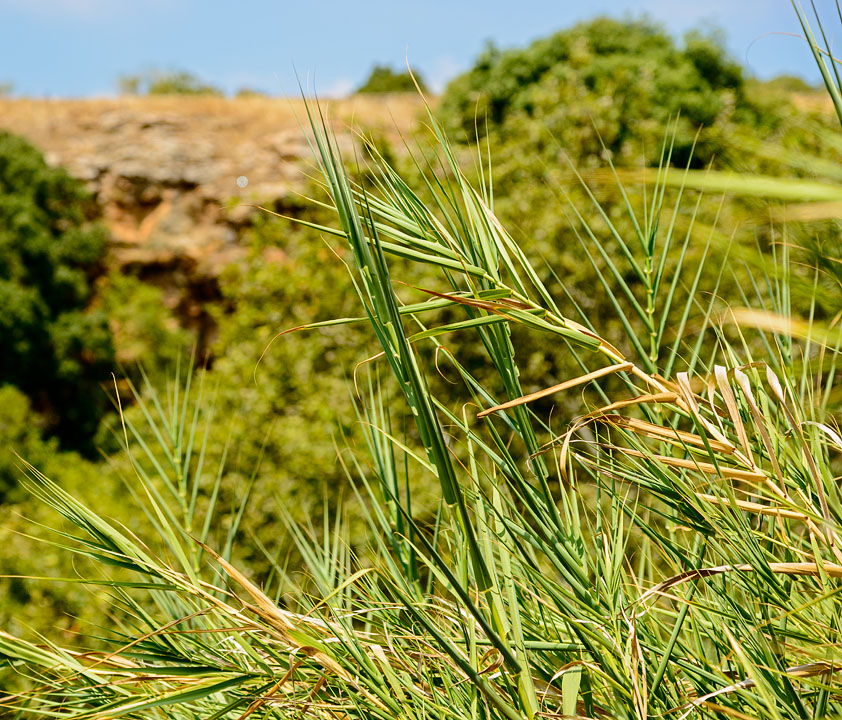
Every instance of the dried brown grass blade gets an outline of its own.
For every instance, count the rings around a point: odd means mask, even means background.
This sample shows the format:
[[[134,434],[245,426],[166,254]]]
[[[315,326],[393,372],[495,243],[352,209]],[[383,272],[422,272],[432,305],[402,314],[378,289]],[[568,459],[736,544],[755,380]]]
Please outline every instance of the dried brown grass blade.
[[[721,443],[731,446],[735,451],[736,449],[724,433],[714,424],[707,419],[700,411],[696,396],[692,388],[691,381],[687,372],[682,372],[677,374],[676,378],[681,391],[681,398],[688,411],[691,412],[696,419],[707,431],[711,436]],[[716,416],[717,410],[712,398],[707,403]]]
[[[254,609],[262,619],[284,634],[285,639],[295,647],[301,647],[302,643],[292,640],[288,634],[289,630],[300,630],[304,624],[309,628],[317,630],[322,634],[339,632],[339,628],[334,627],[323,620],[294,613],[281,609],[257,586],[235,567],[223,558],[211,548],[200,542],[205,551],[214,558],[231,577],[244,589],[257,605]]]
[[[736,400],[728,378],[728,373],[725,367],[717,364],[714,368],[714,374],[718,388],[726,406],[729,415],[733,424],[743,450],[745,462],[751,468],[756,469],[756,465],[754,460],[745,426],[742,420]]]
[[[722,688],[687,703],[682,707],[685,711],[678,720],[682,720],[693,712],[697,707],[706,707],[736,717],[749,717],[737,712],[725,712],[726,709],[709,702],[713,699],[735,691],[754,687],[756,683],[753,679],[748,678],[737,683]],[[797,678],[812,677],[819,675],[827,675],[833,672],[838,672],[841,668],[834,668],[831,664],[823,662],[817,662],[787,668],[784,674],[789,677]]]
[[[745,398],[754,422],[754,426],[760,435],[776,476],[781,486],[775,484],[771,479],[767,479],[767,484],[780,498],[789,499],[786,491],[782,472],[778,462],[776,454],[761,413],[753,394],[748,377],[740,368],[734,370],[735,378]]]
[[[709,447],[716,451],[731,455],[734,451],[734,447],[730,444],[726,444],[712,439],[708,440],[707,446],[704,439],[697,434],[691,433],[645,421],[620,415],[609,415],[601,417],[602,421],[630,430],[639,435],[648,437],[662,441],[671,442],[681,446],[688,445],[693,447],[704,448]]]
[[[710,503],[722,505],[734,505],[745,511],[760,514],[805,521],[809,520],[808,516],[803,513],[797,511],[745,500],[723,498],[713,495],[697,492],[696,496]]]
[[[779,379],[772,369],[767,366],[766,370],[767,380],[784,412],[793,431],[797,436],[801,445],[804,458],[809,470],[819,501],[824,522],[824,537],[838,561],[842,562],[842,552],[839,547],[839,539],[833,528],[829,509],[824,489],[823,481],[816,465],[811,449],[806,441],[801,424],[788,403]]]
[[[629,362],[624,362],[602,368],[539,391],[535,392],[482,411],[476,415],[479,419],[499,411],[519,406],[548,396],[578,386],[608,375],[629,370],[634,366]]]
[[[579,420],[565,433],[561,436],[553,439],[539,449],[538,453],[542,453],[557,445],[559,440],[562,439],[562,447],[559,459],[559,467],[562,475],[566,480],[568,476],[566,466],[570,443],[574,434],[587,425],[598,420],[603,416],[615,410],[636,405],[644,404],[675,403],[678,399],[678,394],[671,392],[662,392],[664,393],[647,394],[634,397],[612,403],[590,413]]]
[[[632,449],[623,448],[624,453],[636,457],[655,460],[669,466],[698,471],[704,474],[752,482],[765,482],[767,476],[760,471],[748,470],[719,465],[718,468],[715,464],[684,458],[676,458],[662,455],[645,453]]]
[[[690,570],[667,579],[651,588],[640,597],[638,603],[644,603],[656,596],[663,595],[670,589],[696,579],[701,579],[733,572],[754,572],[755,568],[749,564],[741,564],[739,565],[724,565]],[[820,568],[817,563],[803,562],[779,562],[768,564],[768,570],[775,574],[781,574],[793,576],[812,576],[817,577],[824,575],[835,578],[842,578],[842,565],[823,563]]]

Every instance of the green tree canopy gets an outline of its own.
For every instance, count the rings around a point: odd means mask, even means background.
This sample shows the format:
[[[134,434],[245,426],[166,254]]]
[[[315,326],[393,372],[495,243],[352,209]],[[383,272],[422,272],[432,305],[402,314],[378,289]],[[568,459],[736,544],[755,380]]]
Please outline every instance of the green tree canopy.
[[[0,335],[3,339],[3,351],[0,355],[0,384],[14,385],[28,395],[34,408],[44,415],[47,427],[67,446],[87,450],[102,413],[105,398],[96,385],[107,378],[113,356],[112,342],[104,312],[90,311],[91,281],[99,271],[105,244],[105,231],[88,217],[93,207],[83,186],[61,169],[50,168],[37,150],[20,137],[0,131],[0,309]]]
[[[407,71],[397,71],[388,66],[382,65],[375,65],[364,84],[357,89],[356,93],[385,93],[416,92],[416,83],[423,93],[428,89],[422,77],[416,70],[411,74]]]
[[[506,137],[524,132],[524,124],[537,119],[548,132],[537,145],[552,137],[573,157],[600,156],[603,144],[613,154],[639,152],[638,140],[651,141],[654,149],[659,143],[669,119],[681,115],[674,157],[678,162],[689,157],[697,128],[707,127],[694,156],[698,163],[706,163],[717,150],[717,129],[735,118],[757,122],[757,111],[745,97],[743,72],[739,64],[729,58],[716,37],[690,32],[681,47],[659,26],[645,20],[629,22],[600,18],[536,41],[527,47],[502,51],[491,45],[482,53],[471,70],[451,81],[443,96],[441,110],[455,136],[472,139],[488,130]]]

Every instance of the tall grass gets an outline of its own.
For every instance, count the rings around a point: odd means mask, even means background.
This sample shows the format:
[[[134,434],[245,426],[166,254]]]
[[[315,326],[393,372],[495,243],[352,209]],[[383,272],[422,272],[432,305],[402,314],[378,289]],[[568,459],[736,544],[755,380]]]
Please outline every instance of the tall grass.
[[[535,266],[494,216],[491,172],[478,157],[475,187],[430,113],[434,146],[416,154],[419,183],[412,185],[372,147],[369,165],[353,181],[318,107],[311,118],[315,149],[339,227],[321,229],[347,245],[349,271],[381,348],[354,381],[366,446],[340,454],[370,522],[369,548],[350,549],[340,514],[319,537],[291,525],[289,529],[308,572],[301,578],[280,561],[262,588],[229,562],[241,511],[235,510],[221,548],[208,546],[216,516],[217,474],[203,466],[202,413],[179,384],[143,407],[149,430],[125,426],[125,443],[137,473],[130,484],[161,538],[141,539],[28,467],[27,487],[76,528],[50,540],[109,570],[81,580],[109,589],[121,625],[106,653],[25,641],[0,633],[0,655],[28,688],[0,699],[11,717],[332,718],[738,717],[816,718],[840,715],[842,512],[838,483],[842,437],[836,423],[840,325],[793,315],[789,297],[789,248],[784,244],[722,315],[715,287],[700,287],[701,269],[683,266],[693,231],[678,235],[674,220],[689,197],[682,172],[670,168],[669,135],[655,185],[640,204],[624,193],[634,235],[622,236],[605,210],[600,227],[588,227],[576,207],[567,209],[580,234],[583,262],[591,262],[628,336],[622,351],[599,336],[600,321],[576,305],[553,269]],[[582,372],[538,392],[524,393],[514,328],[566,345]],[[410,478],[439,484],[442,504],[434,518],[414,514]],[[485,360],[465,362],[446,345],[454,333],[472,335]],[[548,398],[581,395],[581,408],[571,417],[553,417]],[[416,289],[414,266],[437,269],[436,286]],[[401,405],[385,403],[386,386],[396,388]],[[432,382],[438,371],[457,384]]]

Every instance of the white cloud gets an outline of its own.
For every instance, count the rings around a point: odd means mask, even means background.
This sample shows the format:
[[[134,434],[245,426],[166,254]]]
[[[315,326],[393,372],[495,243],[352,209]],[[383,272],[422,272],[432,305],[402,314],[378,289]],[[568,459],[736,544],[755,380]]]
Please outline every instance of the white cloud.
[[[335,79],[322,87],[317,85],[314,89],[320,97],[331,98],[339,98],[349,96],[357,84],[349,77],[341,77]]]
[[[433,93],[440,93],[449,81],[458,74],[466,70],[465,66],[459,63],[451,57],[445,56],[437,59],[423,74],[428,86]]]

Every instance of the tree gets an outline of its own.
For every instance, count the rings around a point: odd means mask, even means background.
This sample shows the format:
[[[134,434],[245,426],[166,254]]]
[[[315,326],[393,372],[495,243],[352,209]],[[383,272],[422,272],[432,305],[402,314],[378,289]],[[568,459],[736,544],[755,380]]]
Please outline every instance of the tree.
[[[0,308],[0,335],[3,339],[3,351],[0,355],[0,384],[12,384],[28,395],[34,408],[43,415],[47,430],[58,436],[65,446],[88,451],[104,407],[105,397],[97,385],[107,379],[113,357],[112,341],[104,312],[89,309],[92,279],[99,273],[106,237],[103,227],[91,221],[93,206],[83,186],[62,170],[49,167],[40,153],[24,139],[6,132],[0,132]]]
[[[718,38],[694,32],[687,35],[683,46],[678,46],[662,28],[648,21],[622,22],[604,17],[537,40],[527,47],[502,51],[491,45],[478,58],[473,68],[450,83],[442,97],[441,114],[457,138],[483,136],[487,130],[498,140],[527,133],[535,139],[537,132],[525,126],[537,122],[547,131],[529,150],[546,156],[546,145],[561,146],[574,159],[600,156],[604,147],[614,155],[638,154],[641,142],[657,148],[669,120],[681,114],[673,157],[677,165],[689,159],[698,127],[706,128],[693,153],[695,164],[704,165],[721,150],[721,128],[734,121],[758,122],[758,111],[746,98],[742,68],[726,54]]]
[[[416,83],[422,92],[428,91],[426,85],[421,75],[415,71],[411,74],[407,71],[395,71],[391,67],[383,65],[375,65],[364,84],[357,89],[356,93],[387,93],[416,92]]]

